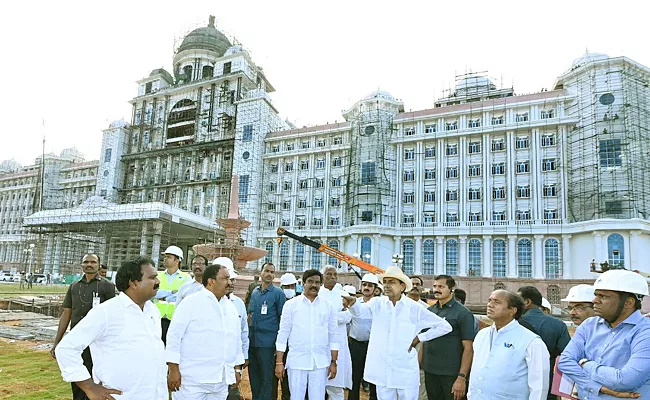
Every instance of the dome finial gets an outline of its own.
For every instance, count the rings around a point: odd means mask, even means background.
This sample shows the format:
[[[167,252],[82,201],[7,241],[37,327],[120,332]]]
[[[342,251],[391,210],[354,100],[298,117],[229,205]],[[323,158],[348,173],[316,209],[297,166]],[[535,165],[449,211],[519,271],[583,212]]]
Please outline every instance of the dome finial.
[[[208,27],[213,28],[215,28],[215,16],[211,15],[209,17],[209,22]]]

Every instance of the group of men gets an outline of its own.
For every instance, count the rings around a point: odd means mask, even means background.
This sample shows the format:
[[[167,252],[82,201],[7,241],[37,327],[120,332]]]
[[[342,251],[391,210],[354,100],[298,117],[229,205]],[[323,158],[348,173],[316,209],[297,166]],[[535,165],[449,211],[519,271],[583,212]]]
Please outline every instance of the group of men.
[[[551,392],[551,380],[560,373],[574,382],[577,398],[636,398],[650,395],[650,320],[639,313],[641,297],[649,295],[646,279],[632,272],[621,270],[606,271],[592,286],[580,285],[571,289],[566,299],[571,320],[579,327],[572,339],[564,322],[543,312],[542,294],[533,286],[524,286],[516,293],[498,289],[490,294],[486,314],[493,324],[479,331],[477,319],[456,297],[462,293],[451,276],[439,275],[433,279],[434,305],[421,301],[423,279],[406,275],[398,266],[389,266],[382,275],[365,274],[359,292],[339,283],[336,266],[304,271],[300,281],[290,273],[281,276],[280,287],[274,286],[275,266],[266,262],[247,296],[247,304],[232,294],[237,274],[231,259],[219,258],[210,263],[200,255],[191,260],[193,278],[179,269],[183,251],[172,246],[165,251],[165,271],[156,272],[153,260],[144,257],[122,264],[114,278],[119,296],[110,282],[98,276],[99,257],[90,253],[83,258],[84,277],[70,286],[52,354],[57,358],[64,380],[72,382],[75,399],[167,399],[170,391],[174,400],[239,398],[238,387],[244,367],[248,368],[253,400],[278,399],[278,382],[284,399],[301,400],[344,399],[357,400],[366,382],[371,399],[505,399],[539,400],[557,398]],[[69,322],[72,330],[63,337]]]

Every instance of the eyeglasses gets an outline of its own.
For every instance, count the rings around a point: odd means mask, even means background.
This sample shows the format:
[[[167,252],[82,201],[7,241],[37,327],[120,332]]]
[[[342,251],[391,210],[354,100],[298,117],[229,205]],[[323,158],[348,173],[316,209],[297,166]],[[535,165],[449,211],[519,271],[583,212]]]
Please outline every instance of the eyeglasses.
[[[567,306],[566,309],[569,313],[570,312],[573,310],[580,311],[584,311],[589,308],[593,308],[593,306],[585,305],[578,305],[574,306]]]

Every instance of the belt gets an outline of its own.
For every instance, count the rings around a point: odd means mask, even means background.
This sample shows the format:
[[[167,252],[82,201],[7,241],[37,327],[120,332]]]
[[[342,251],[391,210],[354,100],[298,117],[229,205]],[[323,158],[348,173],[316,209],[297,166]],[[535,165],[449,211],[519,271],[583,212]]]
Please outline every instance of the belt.
[[[351,337],[350,336],[350,340],[351,340],[358,343],[367,344],[370,342],[368,341],[360,341],[355,339]]]

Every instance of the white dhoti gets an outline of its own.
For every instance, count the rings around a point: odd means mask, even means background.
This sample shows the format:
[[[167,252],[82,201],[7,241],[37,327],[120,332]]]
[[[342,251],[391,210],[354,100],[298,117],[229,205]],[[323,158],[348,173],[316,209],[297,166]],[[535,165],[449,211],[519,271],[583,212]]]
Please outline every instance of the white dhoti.
[[[418,400],[419,392],[419,387],[410,388],[402,389],[389,388],[381,386],[376,386],[377,396],[378,400]]]
[[[325,398],[328,368],[322,368],[320,369],[310,370],[288,369],[289,389],[291,396],[291,400],[304,400],[306,392],[308,388],[308,400],[322,400]]]
[[[188,384],[180,382],[182,383],[178,391],[172,393],[172,400],[226,400],[229,393],[229,385],[225,383],[207,384]]]
[[[331,400],[345,400],[345,392],[344,388],[340,387],[327,385],[326,388],[326,392],[330,399]]]

